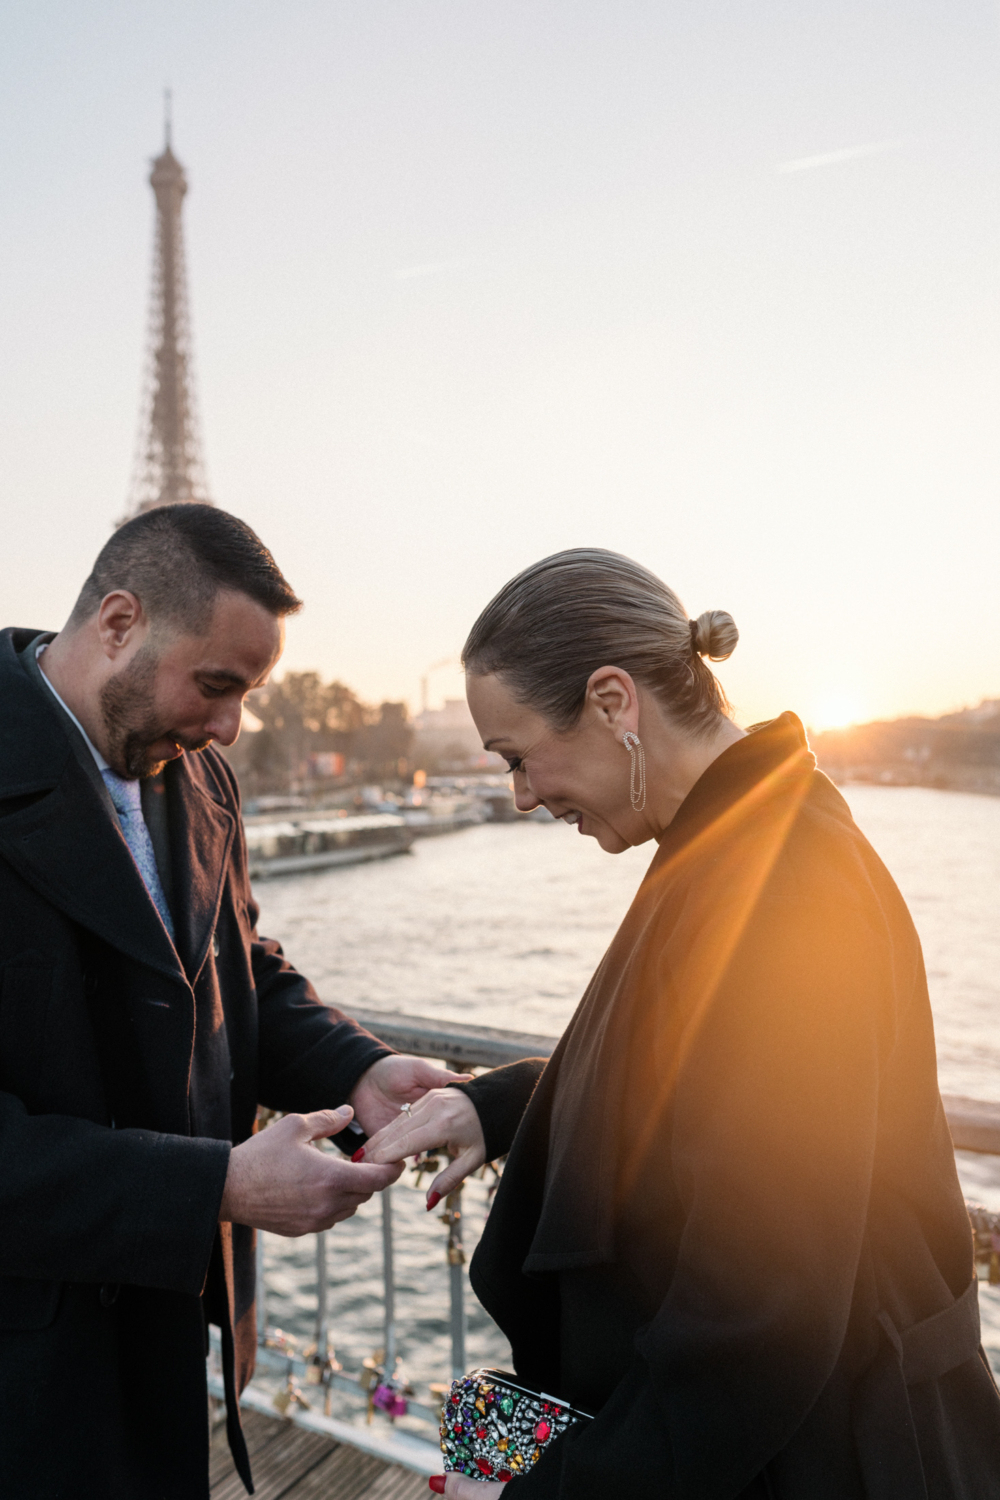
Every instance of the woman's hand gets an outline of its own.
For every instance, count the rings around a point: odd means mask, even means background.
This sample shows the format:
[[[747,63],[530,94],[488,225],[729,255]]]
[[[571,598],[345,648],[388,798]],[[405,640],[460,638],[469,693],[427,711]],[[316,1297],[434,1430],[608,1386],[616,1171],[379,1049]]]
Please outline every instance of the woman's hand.
[[[429,1481],[429,1488],[436,1493],[445,1495],[446,1500],[490,1500],[502,1495],[503,1490],[507,1487],[506,1483],[474,1481],[455,1472],[444,1476],[433,1476]]]
[[[358,1158],[366,1163],[381,1165],[394,1164],[427,1151],[444,1148],[453,1159],[431,1184],[427,1196],[427,1209],[432,1210],[444,1195],[452,1191],[471,1173],[485,1163],[485,1141],[477,1112],[468,1096],[458,1089],[445,1087],[430,1090],[413,1106],[409,1114],[401,1113],[369,1140]],[[475,1482],[477,1493],[484,1494],[483,1484]]]

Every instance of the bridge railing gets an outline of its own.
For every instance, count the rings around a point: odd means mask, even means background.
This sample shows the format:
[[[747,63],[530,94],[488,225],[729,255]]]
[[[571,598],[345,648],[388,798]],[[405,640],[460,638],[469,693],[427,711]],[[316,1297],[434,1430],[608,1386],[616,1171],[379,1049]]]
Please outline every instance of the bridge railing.
[[[381,1194],[383,1282],[383,1349],[352,1376],[335,1365],[332,1356],[327,1268],[327,1232],[315,1235],[317,1300],[314,1342],[301,1352],[268,1324],[268,1291],[264,1274],[262,1239],[258,1236],[257,1302],[259,1365],[285,1377],[285,1387],[274,1400],[281,1411],[313,1403],[308,1387],[321,1388],[328,1417],[332,1390],[368,1391],[369,1413],[378,1408],[390,1417],[407,1413],[437,1425],[441,1400],[451,1380],[466,1374],[465,1254],[462,1239],[462,1188],[448,1196],[443,1207],[448,1234],[443,1247],[448,1266],[451,1367],[430,1390],[431,1401],[420,1401],[402,1393],[395,1382],[397,1342],[393,1196],[391,1187]],[[389,1012],[356,1010],[352,1015],[379,1039],[401,1052],[434,1059],[457,1071],[496,1067],[531,1057],[550,1057],[558,1038]],[[946,1094],[943,1101],[955,1149],[1000,1155],[1000,1104]],[[976,1209],[969,1212],[989,1255],[990,1228],[1000,1230],[1000,1223],[978,1224]],[[1000,1279],[1000,1260],[989,1262],[990,1280]]]

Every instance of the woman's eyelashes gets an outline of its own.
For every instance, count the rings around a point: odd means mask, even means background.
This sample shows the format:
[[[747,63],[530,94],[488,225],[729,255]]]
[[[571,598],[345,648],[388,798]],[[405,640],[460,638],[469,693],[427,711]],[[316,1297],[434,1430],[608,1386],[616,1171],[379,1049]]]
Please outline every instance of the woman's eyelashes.
[[[512,774],[523,770],[523,759],[519,756],[503,756],[507,762],[509,770]]]

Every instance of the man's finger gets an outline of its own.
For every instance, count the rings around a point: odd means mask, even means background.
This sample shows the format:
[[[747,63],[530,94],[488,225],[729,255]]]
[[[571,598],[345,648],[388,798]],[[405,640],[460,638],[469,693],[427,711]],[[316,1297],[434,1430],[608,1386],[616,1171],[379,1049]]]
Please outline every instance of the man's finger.
[[[319,1110],[303,1116],[308,1134],[307,1139],[314,1140],[325,1138],[338,1134],[345,1129],[353,1117],[354,1112],[351,1106],[345,1104],[335,1109]]]
[[[455,1072],[428,1063],[424,1065],[421,1071],[423,1075],[420,1080],[422,1085],[426,1082],[426,1087],[430,1088],[443,1087],[456,1082],[472,1081],[475,1075],[468,1072]]]
[[[367,1197],[397,1181],[403,1170],[402,1164],[393,1162],[382,1164],[363,1162],[355,1164],[343,1161],[336,1163],[338,1169],[350,1171],[351,1177],[346,1179],[338,1174],[338,1185],[342,1191],[352,1194],[363,1194]]]
[[[342,1209],[323,1227],[328,1229],[333,1227],[340,1223],[345,1222],[357,1213],[356,1207]]]

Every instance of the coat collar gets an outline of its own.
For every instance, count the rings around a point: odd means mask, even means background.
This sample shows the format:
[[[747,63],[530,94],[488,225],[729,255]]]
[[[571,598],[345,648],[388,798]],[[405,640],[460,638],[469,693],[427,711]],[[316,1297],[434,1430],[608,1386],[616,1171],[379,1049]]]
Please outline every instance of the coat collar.
[[[54,701],[50,705],[37,690],[17,657],[41,631],[28,629],[0,631],[0,699],[4,706],[0,719],[0,799],[18,798],[56,785],[71,754],[71,747],[62,727]]]
[[[222,805],[219,779],[203,756],[184,756],[168,768],[172,857],[175,875],[177,947],[173,945],[145,889],[119,828],[108,816],[94,788],[75,757],[54,702],[50,703],[25,671],[17,655],[39,631],[7,630],[0,633],[0,855],[47,899],[74,920],[128,956],[172,976],[193,983],[204,964],[219,907],[235,825],[235,816]],[[14,810],[3,816],[2,802],[13,802]]]
[[[815,757],[809,748],[803,724],[794,713],[787,711],[773,720],[755,726],[745,736],[731,744],[705,770],[680,807],[660,840],[660,853],[653,862],[656,868],[711,831],[712,836],[729,835],[740,821],[753,816],[759,807],[774,796],[787,792],[791,784],[808,781],[816,767]]]

